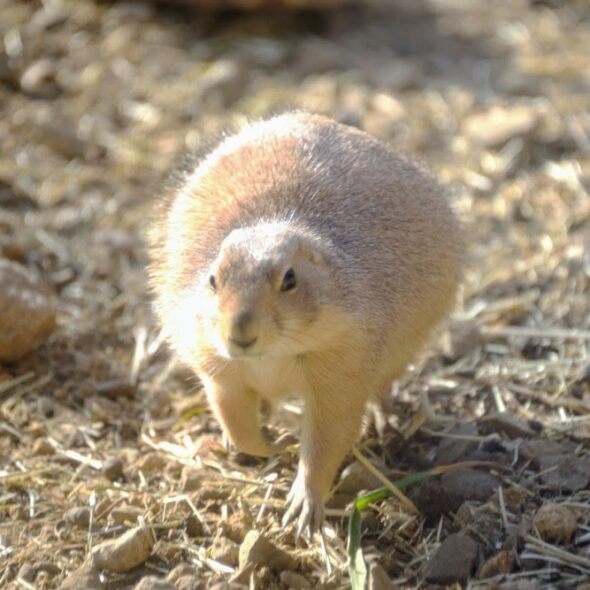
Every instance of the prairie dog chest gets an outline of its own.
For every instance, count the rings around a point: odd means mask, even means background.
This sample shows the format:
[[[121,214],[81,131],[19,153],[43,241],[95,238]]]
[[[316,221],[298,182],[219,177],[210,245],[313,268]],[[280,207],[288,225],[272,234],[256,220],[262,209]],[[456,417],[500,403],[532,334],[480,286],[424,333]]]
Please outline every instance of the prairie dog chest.
[[[294,356],[290,358],[275,358],[252,359],[242,365],[242,377],[247,386],[256,390],[265,397],[272,399],[278,399],[293,394],[301,394],[305,392],[306,379]]]

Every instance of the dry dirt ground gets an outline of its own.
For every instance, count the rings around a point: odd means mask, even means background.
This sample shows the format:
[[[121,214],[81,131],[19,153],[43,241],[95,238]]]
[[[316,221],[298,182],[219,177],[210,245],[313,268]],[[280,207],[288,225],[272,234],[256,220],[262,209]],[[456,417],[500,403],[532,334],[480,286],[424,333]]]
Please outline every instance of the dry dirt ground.
[[[295,451],[264,461],[228,451],[193,376],[173,360],[159,338],[146,293],[143,232],[159,186],[181,155],[226,126],[295,106],[321,112],[360,127],[429,164],[453,190],[456,206],[471,235],[464,290],[453,321],[423,360],[393,392],[393,410],[382,441],[369,429],[357,448],[389,480],[435,466],[473,460],[472,467],[427,480],[407,491],[420,514],[389,498],[364,512],[362,546],[373,573],[372,588],[423,588],[456,583],[473,588],[589,588],[590,569],[590,13],[585,2],[487,2],[483,1],[383,2],[381,9],[202,15],[128,2],[0,0],[0,254],[23,265],[48,287],[57,310],[57,328],[45,342],[16,363],[0,365],[0,588],[154,588],[348,588],[345,508],[356,494],[377,484],[359,464],[349,468],[335,494],[322,540],[294,542],[293,531],[279,524],[296,461]]]

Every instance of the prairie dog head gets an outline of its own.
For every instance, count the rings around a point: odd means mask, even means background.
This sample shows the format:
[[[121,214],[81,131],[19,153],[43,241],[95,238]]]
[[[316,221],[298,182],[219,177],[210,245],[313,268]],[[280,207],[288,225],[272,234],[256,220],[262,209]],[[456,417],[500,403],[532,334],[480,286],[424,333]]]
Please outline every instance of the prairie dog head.
[[[314,325],[321,314],[325,294],[330,288],[331,275],[315,238],[304,234],[284,223],[259,223],[252,227],[237,229],[231,232],[223,242],[218,255],[208,270],[201,278],[199,287],[201,307],[199,311],[200,329],[206,333],[220,356],[227,358],[274,356],[303,353],[311,349],[317,341],[314,331]]]

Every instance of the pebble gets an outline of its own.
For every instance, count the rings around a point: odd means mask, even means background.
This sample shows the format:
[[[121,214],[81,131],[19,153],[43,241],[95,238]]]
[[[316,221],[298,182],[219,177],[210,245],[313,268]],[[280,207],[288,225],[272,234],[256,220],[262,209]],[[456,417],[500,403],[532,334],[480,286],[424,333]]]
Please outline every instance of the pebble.
[[[280,574],[280,580],[282,584],[291,590],[305,590],[311,588],[310,582],[303,576],[297,573],[288,570],[284,571]]]
[[[108,520],[109,524],[114,526],[127,525],[133,525],[137,523],[139,517],[142,516],[144,511],[140,508],[133,506],[122,506],[112,510],[109,514]]]
[[[25,69],[20,78],[19,84],[22,91],[34,98],[55,98],[60,94],[61,90],[56,82],[57,66],[53,60],[46,58],[41,58],[30,65]]]
[[[0,361],[12,362],[17,361],[50,335],[54,331],[56,324],[55,309],[49,299],[46,291],[30,274],[24,266],[5,260],[0,260]]]
[[[104,148],[92,141],[81,138],[78,133],[75,125],[71,122],[63,122],[59,124],[51,122],[52,123],[39,123],[36,125],[40,140],[53,150],[69,160],[78,158],[88,160],[95,160],[104,156],[105,152]]]
[[[124,465],[122,460],[117,457],[112,457],[105,462],[103,466],[103,473],[108,480],[113,482],[118,480],[122,478]]]
[[[163,579],[152,576],[148,576],[141,579],[139,583],[135,586],[134,590],[176,590],[175,586],[171,583]]]
[[[67,523],[72,526],[78,528],[87,529],[89,525],[90,521],[90,510],[85,507],[73,507],[66,511],[64,518]]]
[[[181,563],[171,570],[166,577],[166,580],[178,587],[180,586],[180,581],[186,578],[190,578],[198,581],[200,574],[198,567],[188,563]],[[198,588],[196,584],[194,588]],[[188,585],[185,589],[188,590]]]
[[[538,439],[536,440],[525,441],[519,448],[519,456],[527,461],[532,461],[535,466],[538,467],[540,459],[556,455],[567,454],[568,446],[553,440]]]
[[[445,432],[450,437],[442,439],[436,451],[436,458],[435,460],[437,465],[445,465],[455,463],[477,448],[478,444],[478,431],[476,425],[472,423],[459,423],[450,430]]]
[[[277,547],[270,541],[259,531],[252,530],[246,536],[239,550],[239,558],[240,570],[249,565],[254,565],[267,566],[274,570],[280,571],[297,569],[298,561],[288,553]]]
[[[136,392],[136,387],[125,380],[115,379],[99,383],[96,387],[96,392],[100,395],[106,396],[110,399],[116,400],[122,398],[133,398]]]
[[[547,503],[541,507],[534,517],[533,525],[542,539],[548,542],[567,543],[571,540],[576,530],[577,524],[577,520],[575,514],[568,508],[562,505],[551,503]]]
[[[379,564],[374,562],[370,564],[369,573],[369,577],[368,590],[396,590],[397,586],[392,582],[383,567]]]
[[[347,466],[342,472],[338,486],[338,492],[348,494],[356,494],[362,490],[371,490],[380,486],[381,484],[379,480],[371,474],[358,462],[354,462]]]
[[[210,551],[211,558],[222,563],[233,566],[237,565],[239,560],[240,548],[238,544],[225,537],[219,537],[213,541]]]
[[[149,452],[137,461],[135,465],[136,470],[141,471],[145,475],[151,475],[155,473],[163,471],[167,462],[164,456],[156,452]]]
[[[490,578],[502,574],[507,574],[512,571],[515,561],[515,553],[510,550],[502,550],[487,560],[480,569],[479,576],[480,579]]]
[[[190,537],[197,537],[202,536],[204,532],[204,528],[202,522],[198,519],[196,515],[192,514],[187,517],[185,521],[185,529],[187,533]]]
[[[441,585],[457,583],[465,583],[469,578],[475,567],[479,551],[479,545],[468,536],[457,534],[451,534],[444,541],[434,556],[427,564],[426,581]]]
[[[154,543],[153,534],[149,527],[138,527],[128,531],[120,537],[116,539],[107,541],[95,547],[92,551],[93,565],[97,568],[121,573],[128,571],[141,564],[150,556]]]
[[[466,117],[463,124],[463,132],[471,141],[489,148],[498,148],[514,137],[520,137],[528,135],[536,128],[539,121],[539,111],[533,107],[526,105],[517,105],[519,106],[505,107],[495,106],[485,111]]]
[[[525,421],[514,415],[509,412],[498,412],[485,417],[479,421],[479,430],[481,434],[486,435],[495,433],[499,433],[511,438],[526,438],[534,436],[538,433]]]
[[[34,441],[32,448],[32,454],[36,456],[50,456],[55,454],[55,449],[51,443],[45,438],[39,438]]]
[[[83,565],[69,574],[64,580],[58,590],[103,590],[103,586],[100,580],[99,571],[89,563]]]
[[[441,478],[441,486],[445,491],[453,500],[453,504],[459,506],[466,501],[484,501],[494,494],[500,483],[498,479],[486,472],[474,469],[464,469],[447,472]]]
[[[205,477],[203,471],[189,466],[183,468],[181,476],[180,487],[184,493],[190,492],[199,490],[201,488],[203,481]]]
[[[590,481],[590,461],[589,459],[570,454],[564,454],[539,458],[539,468],[542,473],[541,478],[542,482],[553,490],[557,491],[566,490],[574,492],[581,490],[587,487]]]

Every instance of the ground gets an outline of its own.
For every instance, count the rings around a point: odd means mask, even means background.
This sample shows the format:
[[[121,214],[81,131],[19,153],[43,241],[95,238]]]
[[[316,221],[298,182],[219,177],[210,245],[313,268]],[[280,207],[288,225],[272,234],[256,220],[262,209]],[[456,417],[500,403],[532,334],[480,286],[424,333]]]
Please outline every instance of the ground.
[[[296,451],[259,461],[228,450],[199,390],[198,380],[172,357],[160,339],[146,291],[144,232],[164,180],[184,154],[227,126],[293,107],[324,113],[364,129],[430,166],[449,190],[469,235],[464,286],[455,314],[418,366],[392,392],[392,412],[382,440],[369,428],[357,448],[389,480],[439,465],[472,460],[471,467],[432,478],[406,491],[420,513],[390,498],[364,512],[362,547],[367,561],[374,564],[372,587],[424,588],[457,581],[472,588],[581,588],[590,575],[590,353],[590,12],[585,2],[382,2],[380,8],[205,14],[140,3],[75,1],[51,2],[0,0],[0,254],[23,265],[48,287],[57,310],[57,328],[48,339],[18,362],[0,364],[0,588],[77,588],[133,588],[144,577],[143,588],[263,587],[345,588],[349,585],[346,550],[347,501],[376,483],[355,466],[334,495],[323,538],[295,543],[292,529],[279,526],[296,461]],[[113,559],[87,573],[79,569],[98,544],[119,539],[133,526],[146,553],[116,570]],[[279,557],[244,572],[245,533],[257,529]],[[168,586],[157,584],[153,577],[168,577]]]

